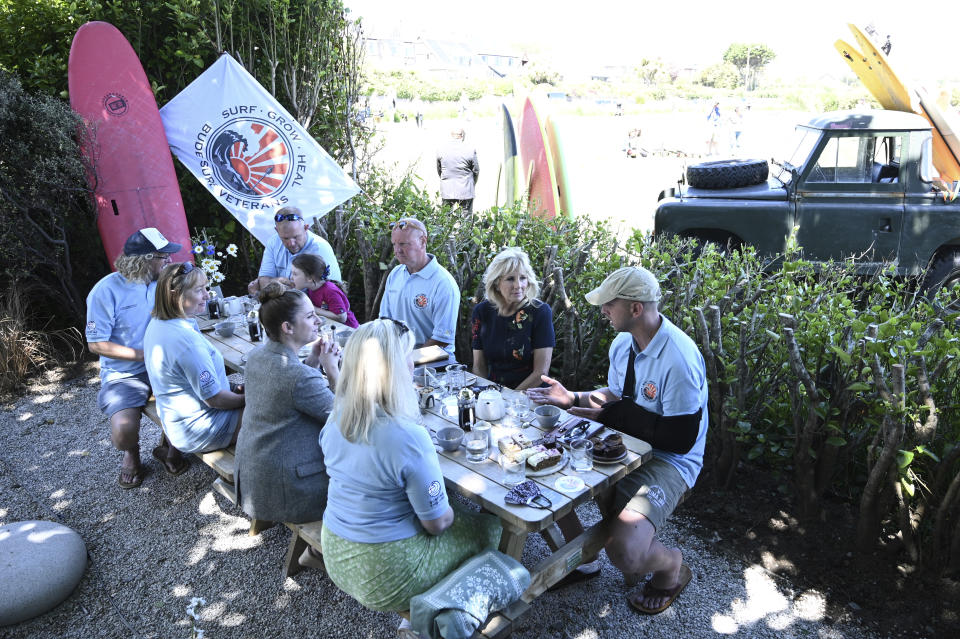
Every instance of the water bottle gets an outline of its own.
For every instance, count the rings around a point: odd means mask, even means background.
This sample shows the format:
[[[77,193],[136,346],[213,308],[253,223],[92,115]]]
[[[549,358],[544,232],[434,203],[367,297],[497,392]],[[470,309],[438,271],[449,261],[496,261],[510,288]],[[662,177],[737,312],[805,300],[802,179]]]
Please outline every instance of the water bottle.
[[[220,319],[221,315],[219,303],[215,293],[211,290],[207,305],[207,309],[210,320]]]

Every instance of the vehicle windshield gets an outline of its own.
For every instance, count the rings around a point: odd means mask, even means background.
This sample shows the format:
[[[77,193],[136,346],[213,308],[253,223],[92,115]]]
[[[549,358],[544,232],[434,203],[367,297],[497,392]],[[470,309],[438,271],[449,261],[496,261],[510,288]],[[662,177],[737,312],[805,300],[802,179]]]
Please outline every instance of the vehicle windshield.
[[[791,168],[801,169],[811,153],[821,136],[821,131],[802,126],[798,126],[789,142],[781,149],[781,153],[776,156],[774,162],[779,172],[774,176],[783,183],[788,184],[792,179]]]

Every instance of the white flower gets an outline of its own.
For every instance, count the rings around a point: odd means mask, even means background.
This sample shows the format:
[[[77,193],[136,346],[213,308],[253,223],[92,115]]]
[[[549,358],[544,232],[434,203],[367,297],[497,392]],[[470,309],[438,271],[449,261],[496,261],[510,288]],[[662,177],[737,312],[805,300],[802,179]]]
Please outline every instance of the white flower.
[[[226,279],[224,275],[220,272],[216,272],[212,274],[212,280],[215,284],[218,283],[222,282]]]
[[[226,252],[231,256],[236,257],[238,252],[238,247],[234,244],[229,244],[226,248]]]
[[[223,252],[218,251],[216,254],[218,257],[222,257],[224,256]]]
[[[201,263],[201,268],[205,270],[206,272],[211,273],[216,270],[217,261],[210,258],[204,258]]]
[[[194,250],[194,253],[199,254],[203,253],[204,249],[202,245],[196,245],[193,250]]]

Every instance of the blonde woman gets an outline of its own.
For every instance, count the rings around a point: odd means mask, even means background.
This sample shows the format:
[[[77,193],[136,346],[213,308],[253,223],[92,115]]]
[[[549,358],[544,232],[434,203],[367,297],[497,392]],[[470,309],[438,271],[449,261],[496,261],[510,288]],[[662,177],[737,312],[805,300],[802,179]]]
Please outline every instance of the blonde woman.
[[[380,611],[408,611],[410,598],[427,590],[469,558],[486,549],[497,549],[502,527],[494,516],[451,510],[437,456],[428,431],[417,423],[419,410],[412,384],[414,335],[403,322],[383,318],[363,325],[347,341],[330,420],[319,434],[329,480],[328,499],[323,519],[322,544],[326,571],[335,584],[367,608]]]
[[[230,391],[222,356],[201,334],[193,317],[204,309],[209,296],[206,289],[207,279],[203,271],[189,262],[165,266],[158,280],[155,306],[144,336],[144,359],[164,430],[171,443],[183,453],[204,452],[223,448],[235,443],[245,396]]]
[[[536,298],[539,291],[538,279],[531,268],[527,254],[519,248],[509,247],[497,254],[488,266],[483,277],[486,298],[474,308],[471,323],[471,332],[474,374],[510,388],[523,390],[541,385],[541,376],[548,374],[555,342],[552,313],[550,307]]]

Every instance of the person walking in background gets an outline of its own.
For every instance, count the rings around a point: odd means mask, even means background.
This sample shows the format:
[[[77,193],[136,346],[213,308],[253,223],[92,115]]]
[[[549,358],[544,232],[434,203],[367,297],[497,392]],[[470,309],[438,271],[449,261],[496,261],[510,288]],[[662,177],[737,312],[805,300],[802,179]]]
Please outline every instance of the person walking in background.
[[[719,102],[715,102],[707,117],[708,129],[708,133],[706,154],[710,156],[718,154],[718,148],[721,124],[721,115],[719,107]]]
[[[437,172],[440,177],[441,185],[440,191],[444,206],[451,207],[458,207],[468,215],[472,213],[473,201],[475,194],[475,185],[479,176],[479,166],[476,150],[465,142],[465,132],[463,128],[456,127],[451,132],[451,139],[437,153]]]
[[[98,395],[99,408],[108,416],[111,429],[111,441],[116,449],[123,452],[118,481],[121,488],[128,489],[139,486],[144,478],[139,451],[139,430],[142,411],[152,393],[144,361],[144,334],[155,302],[156,282],[163,268],[181,248],[180,244],[170,242],[155,228],[144,228],[131,235],[114,264],[116,271],[102,278],[89,293],[86,301],[87,307],[86,341],[90,352],[99,356],[101,388]],[[188,469],[189,464],[163,435],[160,444],[152,452],[170,474],[179,475]]]
[[[737,106],[734,109],[729,121],[732,136],[730,142],[731,154],[739,153],[741,146],[741,141],[740,139],[743,132],[744,119],[741,107]]]

